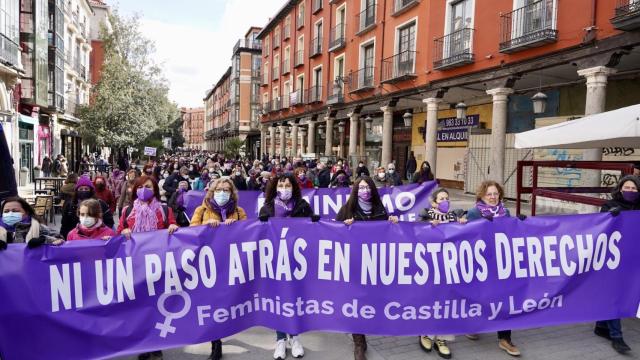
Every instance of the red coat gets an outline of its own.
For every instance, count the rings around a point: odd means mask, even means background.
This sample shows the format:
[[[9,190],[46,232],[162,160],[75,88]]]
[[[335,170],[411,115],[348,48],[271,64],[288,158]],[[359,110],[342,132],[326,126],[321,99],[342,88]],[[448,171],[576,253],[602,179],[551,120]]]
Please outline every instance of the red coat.
[[[309,189],[314,188],[313,182],[311,180],[307,179],[303,182],[297,176],[296,179],[301,189]]]
[[[122,214],[119,221],[119,225],[116,232],[120,235],[125,228],[123,225],[126,220],[129,229],[133,229],[135,226],[135,214],[127,219],[125,219],[127,212],[127,207],[125,207],[122,212]],[[158,230],[165,229],[169,226],[165,226],[165,222],[164,217],[162,213],[162,209],[159,209],[156,213],[158,221],[157,226]],[[177,225],[173,212],[173,211],[170,207],[166,207],[168,212],[167,221],[167,225],[175,224]]]
[[[104,225],[90,233],[85,234],[81,233],[80,229],[78,224],[73,230],[71,230],[67,236],[67,241],[78,240],[97,239],[101,239],[106,236],[110,237],[115,235],[115,232],[110,228]]]
[[[113,194],[109,189],[105,188],[105,189],[101,191],[95,190],[96,197],[101,200],[105,202],[109,207],[112,213],[115,212],[116,206],[116,200]]]

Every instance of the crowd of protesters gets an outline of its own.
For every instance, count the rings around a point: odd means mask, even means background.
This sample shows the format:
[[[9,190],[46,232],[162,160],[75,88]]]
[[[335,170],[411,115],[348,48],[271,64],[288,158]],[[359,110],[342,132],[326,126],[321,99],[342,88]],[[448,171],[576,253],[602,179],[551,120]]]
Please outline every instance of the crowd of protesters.
[[[315,159],[262,157],[259,161],[240,158],[228,159],[221,155],[199,152],[180,155],[165,155],[151,161],[130,161],[120,157],[112,166],[98,156],[95,161],[85,156],[86,166],[81,165],[79,174],[60,171],[63,158],[48,162],[48,170],[58,176],[64,174],[67,178],[60,191],[65,201],[62,210],[62,225],[59,233],[41,224],[30,205],[21,198],[10,198],[3,203],[0,224],[0,250],[5,249],[7,243],[27,243],[30,248],[44,244],[59,245],[66,241],[89,239],[108,239],[117,234],[130,238],[133,233],[166,229],[171,234],[186,226],[228,226],[247,219],[247,213],[237,205],[244,189],[265,192],[265,203],[259,211],[259,220],[266,221],[271,217],[307,217],[314,221],[321,219],[301,196],[301,189],[351,187],[351,195],[334,220],[349,226],[357,221],[386,221],[397,224],[399,218],[388,213],[382,203],[378,188],[402,185],[409,182],[419,184],[435,180],[429,163],[424,162],[418,167],[412,155],[405,174],[398,174],[395,162],[370,169],[363,161],[351,165],[346,160],[322,161]],[[501,184],[485,180],[477,190],[475,207],[466,210],[453,208],[447,189],[440,188],[431,193],[431,207],[420,211],[420,219],[435,226],[453,222],[462,223],[511,216],[504,204],[504,192]],[[636,176],[626,176],[619,181],[612,194],[612,198],[601,209],[616,215],[621,211],[640,210],[640,179]],[[623,338],[619,319],[597,322],[594,333],[609,340],[616,351],[624,353],[630,350]],[[277,331],[274,359],[286,359],[288,346],[294,358],[305,356],[300,336]],[[455,338],[451,335],[425,335],[419,337],[419,344],[427,352],[434,350],[443,358],[452,358],[449,342]],[[205,191],[204,200],[191,217],[185,211],[185,194],[195,190]],[[512,343],[511,330],[498,331],[498,347],[510,355],[519,356],[521,351]],[[353,334],[355,360],[366,360],[367,344],[365,334]],[[222,357],[222,341],[217,339],[212,341],[210,359],[217,360]],[[139,355],[139,359],[162,359],[161,350]],[[479,339],[477,334],[467,334],[468,339]]]

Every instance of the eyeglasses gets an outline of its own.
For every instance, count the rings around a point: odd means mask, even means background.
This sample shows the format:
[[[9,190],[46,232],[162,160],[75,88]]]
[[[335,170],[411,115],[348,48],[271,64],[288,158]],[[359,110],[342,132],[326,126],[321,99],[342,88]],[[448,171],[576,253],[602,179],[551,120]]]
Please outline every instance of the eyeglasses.
[[[370,190],[370,187],[368,186],[358,186],[358,190]]]

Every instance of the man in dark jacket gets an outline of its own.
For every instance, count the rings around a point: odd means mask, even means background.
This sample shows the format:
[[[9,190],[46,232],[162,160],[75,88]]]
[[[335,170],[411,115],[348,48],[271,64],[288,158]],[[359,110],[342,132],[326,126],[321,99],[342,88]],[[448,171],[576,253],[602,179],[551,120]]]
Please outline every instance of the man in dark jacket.
[[[322,163],[318,163],[318,173],[316,179],[317,184],[319,188],[328,188],[330,184],[331,180],[331,176],[329,168],[324,164]]]
[[[165,181],[162,188],[166,191],[166,198],[169,199],[177,189],[180,181],[187,181],[189,184],[188,190],[192,190],[189,181],[189,169],[185,166],[180,168],[179,173],[175,173],[170,175]]]

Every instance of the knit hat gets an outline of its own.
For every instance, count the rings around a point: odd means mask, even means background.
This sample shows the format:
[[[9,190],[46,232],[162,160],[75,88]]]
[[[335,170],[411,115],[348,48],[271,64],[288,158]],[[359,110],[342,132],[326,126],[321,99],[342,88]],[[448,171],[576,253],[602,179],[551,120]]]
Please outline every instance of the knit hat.
[[[85,186],[89,187],[93,190],[95,190],[94,184],[93,183],[89,177],[89,176],[86,175],[82,175],[78,180],[76,184],[75,189],[77,191],[79,187]]]

